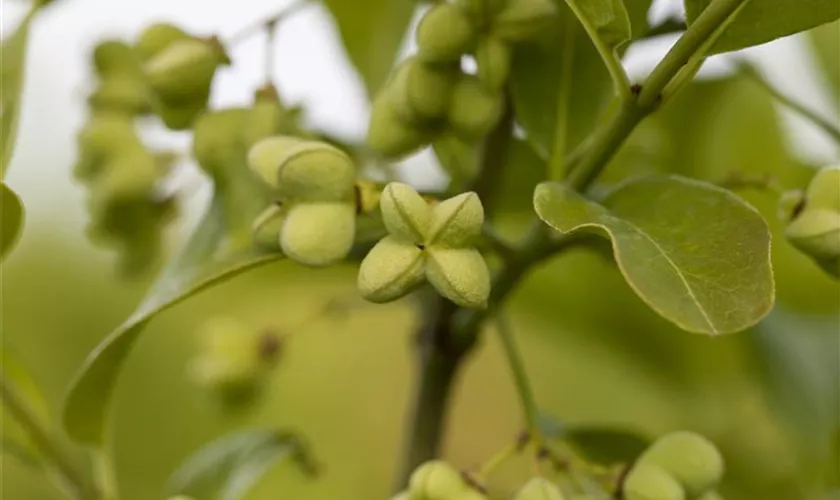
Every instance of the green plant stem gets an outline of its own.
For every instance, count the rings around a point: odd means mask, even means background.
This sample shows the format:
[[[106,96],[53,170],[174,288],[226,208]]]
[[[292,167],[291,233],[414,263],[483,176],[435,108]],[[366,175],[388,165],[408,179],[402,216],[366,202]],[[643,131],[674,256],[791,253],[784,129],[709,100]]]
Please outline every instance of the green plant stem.
[[[299,0],[292,4],[285,6],[277,12],[242,28],[226,39],[225,44],[230,47],[241,42],[255,34],[275,25],[296,13],[302,8],[317,2],[317,0]]]
[[[104,500],[117,500],[119,496],[118,484],[113,465],[110,449],[103,447],[103,449],[93,451],[91,455],[93,463],[94,474],[97,486],[100,493],[99,499]]]
[[[611,77],[615,91],[621,101],[626,101],[632,98],[629,79],[625,70],[615,51],[611,47],[607,46],[593,29],[591,23],[587,22],[585,16],[574,2],[568,0],[565,2],[579,20],[586,31],[604,63]]]
[[[773,86],[754,69],[750,66],[742,66],[742,72],[754,82],[762,88],[776,100],[781,104],[797,113],[810,121],[830,136],[840,145],[840,127],[821,116],[813,110],[808,108],[801,103],[796,101]]]
[[[554,142],[554,148],[548,163],[548,179],[559,181],[565,177],[567,168],[566,155],[568,132],[568,107],[571,88],[574,56],[575,31],[569,19],[567,20],[564,37],[563,56],[556,112]]]
[[[747,0],[716,0],[710,4],[680,38],[644,82],[636,98],[623,102],[608,124],[596,133],[567,179],[570,185],[579,190],[585,190],[602,171],[640,121],[657,108],[662,96],[662,92],[687,63],[701,55],[708,39],[714,35]]]
[[[538,449],[542,448],[543,439],[538,420],[539,416],[535,398],[525,367],[524,359],[516,342],[515,335],[507,317],[498,311],[496,317],[497,330],[505,356],[509,364],[520,401],[526,426],[530,440]]]
[[[9,414],[27,434],[33,444],[54,466],[54,471],[60,483],[59,487],[71,498],[84,500],[98,498],[89,490],[83,477],[63,454],[53,439],[40,424],[24,400],[20,398],[16,390],[5,376],[0,373],[0,398]]]

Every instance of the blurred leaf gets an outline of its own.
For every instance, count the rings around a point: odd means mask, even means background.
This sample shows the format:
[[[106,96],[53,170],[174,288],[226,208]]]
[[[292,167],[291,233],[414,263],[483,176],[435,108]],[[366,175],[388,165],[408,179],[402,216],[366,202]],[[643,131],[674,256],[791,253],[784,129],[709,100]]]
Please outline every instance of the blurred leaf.
[[[463,186],[466,182],[474,177],[478,169],[478,149],[475,144],[468,144],[452,134],[445,134],[435,140],[432,145],[435,154],[442,167],[450,176],[455,186]]]
[[[0,179],[4,178],[13,153],[16,139],[25,64],[25,57],[30,25],[40,5],[34,2],[28,13],[14,32],[0,45]]]
[[[840,23],[835,22],[830,24],[818,27],[809,33],[813,48],[824,74],[825,80],[829,85],[834,104],[836,110],[840,104]]]
[[[20,235],[24,219],[24,208],[22,202],[16,193],[4,183],[0,181],[0,260],[2,260],[12,248]]]
[[[748,2],[726,30],[720,37],[711,52],[718,53],[737,50],[771,41],[778,38],[804,31],[840,18],[840,3],[835,0],[758,0]],[[684,0],[689,24],[693,23],[713,0]]]
[[[270,202],[260,195],[261,191],[253,188],[250,176],[247,181],[227,182],[224,190],[218,189],[206,214],[180,255],[168,265],[134,313],[102,342],[88,357],[72,385],[66,400],[63,415],[64,427],[73,439],[88,445],[101,446],[104,440],[108,407],[119,372],[133,345],[145,327],[156,315],[204,289],[252,268],[280,259],[280,254],[256,249],[251,241],[251,223]]]
[[[515,138],[510,141],[503,169],[502,179],[497,188],[499,210],[503,212],[525,212],[532,213],[533,207],[530,195],[538,183],[544,179],[546,170],[545,162],[539,157],[531,146],[524,140]]]
[[[0,375],[3,379],[4,386],[13,391],[16,398],[26,406],[27,411],[36,421],[41,428],[50,428],[50,410],[39,385],[27,368],[12,352],[5,348],[0,348]],[[3,399],[0,413],[2,425],[2,449],[28,465],[38,465],[44,460],[40,450],[32,441],[28,433],[20,426],[13,412],[7,409],[7,403]]]
[[[615,260],[631,287],[656,312],[688,331],[711,334],[740,331],[754,324],[768,313],[773,303],[774,288],[770,260],[770,237],[767,225],[756,211],[732,193],[709,184],[675,176],[665,177],[649,177],[627,183],[610,194],[602,206],[587,200],[561,184],[545,183],[537,187],[533,201],[538,215],[553,228],[565,234],[581,229],[603,231],[612,239]]]
[[[797,314],[783,307],[777,307],[769,317],[752,330],[750,337],[750,353],[757,361],[762,389],[780,420],[799,439],[801,454],[797,461],[805,472],[818,475],[831,487],[831,480],[837,481],[837,469],[832,467],[831,460],[839,460],[837,447],[840,442],[840,435],[836,435],[838,422],[837,410],[840,406],[840,380],[836,375],[840,360],[840,341],[837,334],[838,316],[818,316]]]
[[[517,121],[527,131],[527,138],[541,157],[546,158],[553,152],[558,111],[566,114],[568,122],[567,131],[567,147],[570,151],[585,138],[596,124],[610,98],[611,84],[609,76],[597,51],[578,22],[565,4],[560,4],[559,15],[552,20],[553,25],[542,32],[542,38],[531,43],[516,46],[514,55],[511,82],[513,100]],[[574,29],[571,67],[574,75],[568,93],[575,98],[569,99],[564,108],[559,110],[559,96],[564,65],[564,46],[566,29]]]
[[[274,465],[281,460],[288,459],[294,461],[305,473],[315,473],[317,466],[300,436],[290,432],[257,430],[241,432],[220,438],[195,452],[170,477],[168,489],[170,495],[187,495],[198,500],[238,500],[244,498],[257,481]]]
[[[606,427],[588,426],[575,426],[566,430],[564,439],[584,457],[589,461],[606,465],[611,465],[621,463],[632,463],[650,445],[651,441],[632,431]]]
[[[362,2],[354,0],[326,0],[325,2],[334,17],[349,57],[363,78],[369,95],[374,95],[389,74],[405,35],[417,3],[412,0],[369,0]]]
[[[622,0],[566,0],[567,4],[573,9],[591,37],[613,49],[631,38],[631,26],[627,11]]]
[[[622,463],[631,463],[651,444],[651,440],[634,431],[605,425],[591,424],[567,424],[549,415],[541,414],[539,424],[542,432],[545,437],[552,440],[562,440],[571,446],[588,461],[604,465],[612,465]]]
[[[637,38],[646,34],[649,30],[648,13],[654,0],[624,0],[625,9],[627,11],[631,26],[632,37]]]

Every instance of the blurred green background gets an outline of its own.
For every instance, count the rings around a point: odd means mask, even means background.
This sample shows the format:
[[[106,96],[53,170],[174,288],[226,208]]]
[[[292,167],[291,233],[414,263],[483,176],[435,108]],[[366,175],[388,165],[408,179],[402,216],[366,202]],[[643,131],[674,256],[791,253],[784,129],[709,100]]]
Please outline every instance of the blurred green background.
[[[741,193],[764,214],[773,229],[777,300],[773,314],[752,330],[715,339],[681,332],[642,305],[607,258],[575,250],[536,270],[508,305],[540,406],[555,418],[574,423],[594,423],[636,430],[651,436],[682,428],[705,433],[722,448],[729,470],[721,492],[730,500],[792,500],[813,498],[839,481],[834,440],[840,426],[840,287],[785,242],[775,215],[775,194],[747,189]],[[326,470],[318,480],[303,478],[294,468],[280,465],[261,481],[249,499],[385,499],[397,463],[415,368],[411,353],[414,310],[408,300],[386,306],[366,305],[357,300],[352,267],[315,271],[280,262],[247,274],[199,295],[156,319],[139,342],[118,383],[113,414],[116,467],[125,500],[161,499],[166,478],[185,457],[211,439],[237,428],[263,426],[295,429],[307,435]],[[20,153],[9,185],[17,183],[31,216],[20,244],[2,266],[2,341],[31,367],[56,415],[70,379],[88,352],[133,310],[148,283],[117,280],[109,253],[92,247],[81,231],[84,222],[63,216],[61,210],[80,211],[80,189],[55,191],[55,196],[26,196],[42,184],[69,184],[70,157],[38,157],[68,168],[61,176],[33,179],[19,172],[38,171],[32,154]],[[634,172],[669,171],[715,181],[734,171],[775,175],[784,187],[803,187],[814,170],[809,159],[793,153],[777,106],[751,82],[726,74],[699,82],[639,128],[605,176],[607,182]],[[250,414],[233,417],[219,414],[187,376],[187,363],[196,350],[195,332],[206,319],[225,314],[258,328],[271,327],[293,334],[265,397]],[[447,431],[445,456],[460,467],[479,463],[510,442],[521,428],[516,395],[493,331],[489,328],[459,377]],[[0,467],[4,499],[47,500],[60,498],[42,477],[6,456]],[[822,71],[836,98],[838,25],[798,38],[817,47],[814,71]],[[335,298],[354,304],[349,314],[301,323]],[[527,467],[516,463],[502,471],[493,484],[503,491],[526,479]],[[502,222],[513,231],[524,220],[522,209],[511,205]],[[24,124],[22,142],[36,122],[48,119],[42,115]],[[51,134],[72,137],[73,127],[51,128]],[[510,189],[530,190],[524,181]]]

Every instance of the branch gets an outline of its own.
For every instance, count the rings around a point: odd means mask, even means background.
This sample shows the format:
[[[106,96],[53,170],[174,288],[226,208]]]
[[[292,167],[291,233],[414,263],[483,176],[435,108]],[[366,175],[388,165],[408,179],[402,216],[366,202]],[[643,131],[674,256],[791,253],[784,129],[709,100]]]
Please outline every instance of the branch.
[[[840,127],[805,106],[801,103],[796,101],[789,96],[784,94],[769,83],[766,79],[762,77],[754,67],[745,62],[740,62],[739,67],[740,71],[763,89],[781,104],[791,109],[813,123],[840,144]]]
[[[702,55],[709,39],[717,34],[720,26],[729,21],[732,17],[748,0],[717,0],[709,5],[680,38],[647,78],[634,100],[627,101],[622,104],[607,126],[597,132],[578,163],[567,179],[569,185],[578,190],[585,190],[602,171],[640,121],[658,107],[664,89],[690,61],[697,60]]]
[[[525,365],[522,355],[516,342],[515,336],[507,316],[497,312],[496,316],[497,330],[502,344],[503,350],[510,366],[516,389],[518,393],[529,438],[539,451],[542,447],[543,440],[538,420],[539,416],[533,391],[525,369]]]

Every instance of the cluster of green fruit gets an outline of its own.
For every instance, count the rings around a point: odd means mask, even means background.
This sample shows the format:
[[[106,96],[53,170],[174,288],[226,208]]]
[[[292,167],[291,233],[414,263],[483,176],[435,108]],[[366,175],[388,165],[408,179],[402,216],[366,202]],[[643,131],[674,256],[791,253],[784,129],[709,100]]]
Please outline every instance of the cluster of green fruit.
[[[511,70],[512,44],[532,37],[556,11],[552,0],[459,0],[455,2],[439,2],[427,11],[416,30],[417,53],[397,67],[374,101],[367,139],[368,146],[377,153],[388,158],[404,156],[438,139],[453,138],[469,144],[487,134],[501,118],[504,102],[503,88]],[[477,74],[464,74],[461,67],[462,57],[473,54],[477,63]]]
[[[389,234],[374,247],[361,263],[358,278],[358,286],[364,298],[379,303],[392,301],[407,294],[427,280],[443,296],[463,307],[486,308],[490,290],[489,270],[483,256],[473,245],[481,233],[484,217],[483,207],[477,195],[472,192],[464,193],[437,203],[430,204],[408,185],[394,182],[386,186],[380,199],[382,219]]]
[[[691,432],[681,431],[663,436],[647,449],[635,463],[622,484],[622,499],[627,500],[722,500],[721,496],[715,491],[724,474],[724,460],[714,444],[704,437]]]
[[[388,302],[406,295],[427,280],[443,296],[464,307],[485,307],[490,291],[489,271],[483,257],[472,245],[481,232],[484,216],[482,205],[475,193],[465,193],[432,205],[408,185],[390,182],[382,191],[379,202],[383,222],[389,234],[372,249],[360,266],[358,286],[364,297],[376,303]],[[275,136],[258,141],[249,151],[249,166],[273,190],[279,206],[257,222],[255,240],[272,244],[276,241],[284,254],[297,262],[311,266],[326,266],[339,262],[347,256],[355,240],[357,211],[360,205],[355,170],[352,160],[340,150],[323,142],[286,136]]]
[[[840,278],[840,166],[822,168],[811,181],[805,192],[793,191],[785,194],[782,199],[781,213],[783,220],[787,223],[786,234],[787,239],[800,250],[814,259],[827,273]]]
[[[273,191],[279,205],[268,218],[262,218],[255,227],[257,231],[256,241],[271,244],[278,242],[283,253],[296,262],[311,266],[327,266],[338,262],[347,256],[355,240],[357,207],[355,184],[355,168],[353,162],[344,152],[323,142],[287,136],[275,136],[257,142],[248,153],[249,166]]]
[[[147,268],[159,256],[163,230],[176,213],[175,198],[162,193],[159,185],[167,173],[174,157],[170,153],[151,151],[142,141],[134,127],[135,118],[150,112],[152,104],[151,94],[142,76],[141,64],[134,50],[126,44],[118,41],[104,41],[96,47],[93,54],[93,65],[100,83],[88,98],[90,116],[78,135],[78,158],[73,170],[75,177],[89,189],[88,209],[91,219],[87,232],[93,241],[118,248],[121,259],[120,268],[126,274],[135,274]]]
[[[199,331],[199,352],[190,365],[190,374],[197,384],[205,388],[227,409],[233,409],[247,405],[257,397],[265,385],[269,374],[276,364],[280,355],[281,342],[279,337],[271,331],[258,331],[230,318],[217,318],[206,323]]]
[[[681,431],[664,436],[651,445],[633,465],[620,484],[620,493],[613,496],[606,493],[567,493],[552,481],[543,477],[535,477],[526,482],[515,494],[512,500],[605,500],[619,497],[624,500],[724,500],[716,491],[724,472],[723,459],[714,445],[704,437],[691,432]],[[391,500],[480,500],[489,498],[476,483],[444,461],[434,460],[421,465],[411,474],[408,489],[394,496]]]

